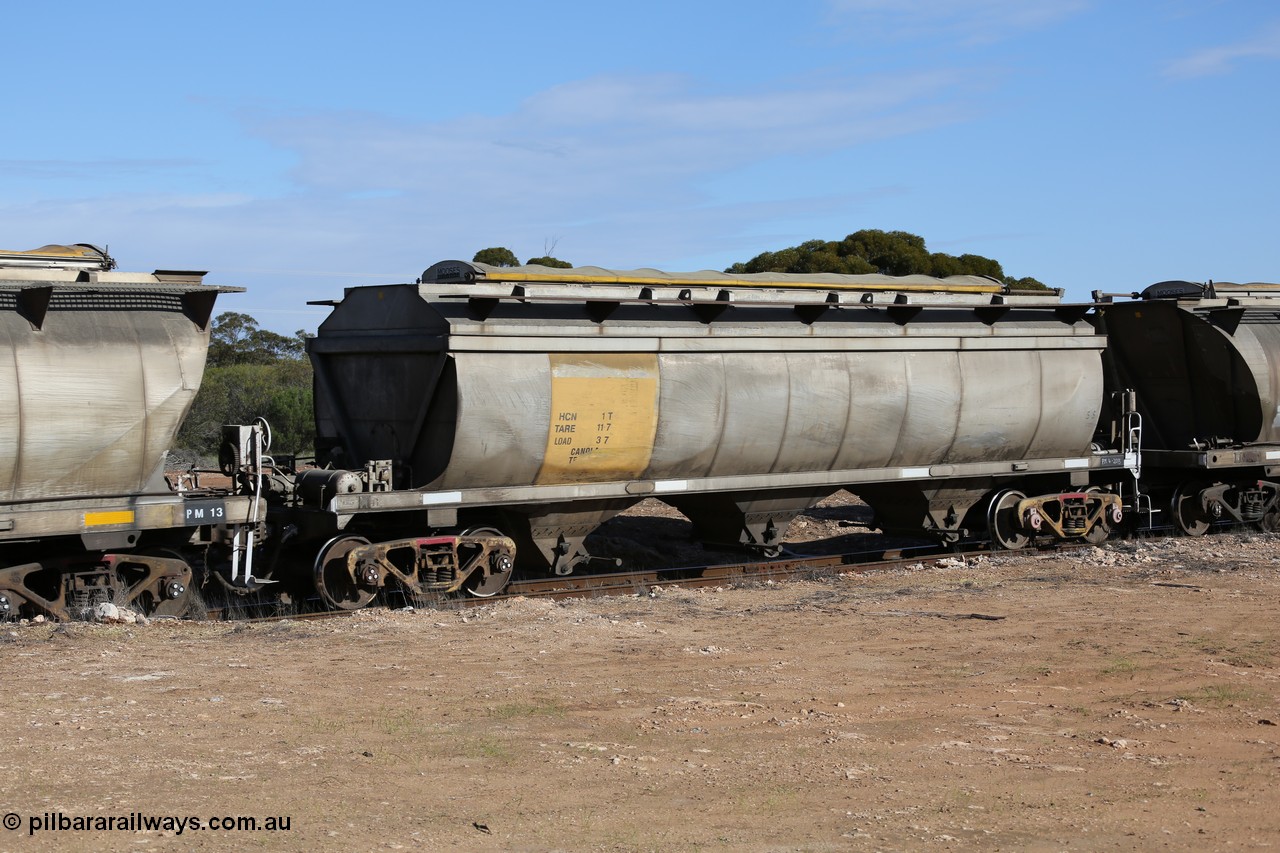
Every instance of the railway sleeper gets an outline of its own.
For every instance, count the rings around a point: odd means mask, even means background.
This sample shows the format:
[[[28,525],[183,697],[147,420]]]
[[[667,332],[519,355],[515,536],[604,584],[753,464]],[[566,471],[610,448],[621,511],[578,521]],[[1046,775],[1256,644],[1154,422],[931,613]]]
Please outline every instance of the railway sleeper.
[[[411,598],[453,594],[463,592],[480,598],[495,595],[505,587],[514,570],[515,542],[493,531],[451,536],[412,537],[376,543],[357,536],[336,537],[325,546],[316,560],[314,578],[316,588],[327,605],[336,609],[353,610],[365,606],[381,591],[390,587],[397,588]]]
[[[0,618],[33,617],[39,615],[58,620],[69,620],[85,616],[100,604],[109,603],[150,616],[182,616],[189,608],[192,571],[187,562],[174,552],[162,554],[111,553],[100,555],[95,563],[87,566],[82,558],[67,558],[28,563],[0,569]]]

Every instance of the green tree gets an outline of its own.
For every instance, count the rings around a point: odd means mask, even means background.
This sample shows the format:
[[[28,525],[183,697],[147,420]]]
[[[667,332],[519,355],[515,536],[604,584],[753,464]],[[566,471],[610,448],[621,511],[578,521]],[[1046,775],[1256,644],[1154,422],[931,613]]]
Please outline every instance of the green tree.
[[[993,259],[974,254],[963,254],[958,257],[943,253],[930,253],[922,237],[906,232],[865,229],[850,234],[840,241],[811,240],[794,247],[759,254],[750,260],[733,264],[724,271],[733,274],[772,272],[865,274],[874,273],[897,276],[917,274],[941,277],[956,275],[976,275],[987,276],[1020,289],[1046,288],[1034,278],[1013,279],[1005,276],[1001,265]]]
[[[1012,290],[1051,290],[1048,286],[1033,277],[1013,278],[1015,277],[1005,276],[1004,281]]]
[[[208,364],[216,368],[236,364],[270,364],[286,359],[300,359],[305,350],[305,337],[302,332],[290,337],[259,328],[257,321],[250,315],[234,312],[224,312],[216,317],[211,327]]]
[[[250,423],[257,417],[266,418],[273,431],[273,452],[298,455],[310,454],[314,445],[312,369],[305,355],[305,334],[301,332],[291,337],[260,329],[255,319],[247,314],[227,312],[218,316],[211,327],[211,341],[203,383],[179,432],[176,447],[182,457],[207,459],[216,456],[223,424]]]
[[[860,257],[868,261],[881,274],[898,276],[914,274],[928,274],[932,269],[930,257],[922,237],[900,231],[887,232],[868,228],[849,235],[840,243],[840,254]]]
[[[964,274],[975,275],[985,275],[998,280],[1004,280],[1004,273],[1000,264],[996,260],[973,254],[963,254],[958,258],[964,268]]]
[[[511,250],[504,247],[491,247],[478,251],[473,258],[473,262],[500,267],[514,267],[520,265],[517,257]]]
[[[933,253],[930,257],[930,275],[937,277],[943,277],[966,274],[966,269],[960,259],[944,253]]]
[[[765,252],[744,263],[735,264],[727,269],[727,273],[742,274],[772,272],[799,273],[823,273],[862,274],[878,272],[876,268],[863,258],[855,256],[845,256],[840,253],[840,244],[814,240],[800,245],[775,252]]]
[[[572,263],[549,256],[543,256],[541,257],[531,258],[526,261],[526,265],[539,265],[547,267],[568,269],[573,267]]]
[[[223,424],[248,424],[258,417],[266,418],[271,427],[273,435],[272,451],[290,454],[309,454],[314,444],[311,372],[310,365],[300,358],[270,364],[235,364],[207,370],[199,393],[178,435],[179,449],[207,457],[217,453]]]

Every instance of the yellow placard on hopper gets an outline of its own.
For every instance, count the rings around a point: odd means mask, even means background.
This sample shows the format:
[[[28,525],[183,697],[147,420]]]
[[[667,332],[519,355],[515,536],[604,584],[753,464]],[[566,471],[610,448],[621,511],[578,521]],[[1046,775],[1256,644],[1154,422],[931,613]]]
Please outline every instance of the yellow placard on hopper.
[[[641,476],[650,463],[657,424],[658,384],[657,354],[553,354],[549,356],[552,376],[551,415],[545,455],[536,482],[540,484],[590,482],[632,479]]]

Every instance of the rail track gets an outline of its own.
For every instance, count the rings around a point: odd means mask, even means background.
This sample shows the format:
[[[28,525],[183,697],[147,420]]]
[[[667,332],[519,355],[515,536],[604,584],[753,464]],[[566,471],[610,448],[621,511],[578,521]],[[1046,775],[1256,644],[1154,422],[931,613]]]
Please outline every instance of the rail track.
[[[702,587],[719,586],[730,583],[775,581],[852,572],[885,571],[917,563],[934,561],[964,553],[979,553],[987,549],[982,548],[969,552],[959,552],[926,546],[870,552],[856,552],[819,556],[793,555],[772,560],[662,569],[650,569],[558,578],[533,579],[512,583],[500,598],[530,597],[572,598],[635,593],[655,586]],[[477,603],[484,603],[485,599],[471,599]]]
[[[374,609],[380,605],[388,609],[466,609],[519,598],[567,599],[642,594],[655,587],[700,588],[732,584],[778,582],[855,573],[864,574],[897,570],[918,565],[932,566],[946,559],[959,559],[992,553],[987,543],[972,543],[963,547],[913,546],[816,556],[790,555],[772,560],[610,572],[591,575],[513,580],[503,592],[489,597],[457,596],[431,596],[411,600],[398,593],[385,594],[369,606]],[[310,620],[350,616],[363,610],[345,611],[323,610],[318,598],[283,608],[272,602],[257,603],[247,600],[207,609],[202,618],[215,621],[254,622],[285,618]],[[1026,551],[1048,552],[1066,550],[1074,546],[1058,544]]]

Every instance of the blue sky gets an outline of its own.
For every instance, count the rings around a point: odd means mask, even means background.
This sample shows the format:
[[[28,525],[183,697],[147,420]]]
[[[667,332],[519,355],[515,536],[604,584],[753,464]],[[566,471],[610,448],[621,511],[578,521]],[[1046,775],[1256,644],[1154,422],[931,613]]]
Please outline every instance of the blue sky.
[[[829,0],[602,3],[265,2],[89,4],[75,1],[8,8],[6,49],[0,56],[6,119],[0,141],[0,247],[23,250],[56,241],[107,244],[125,269],[210,269],[209,281],[249,288],[219,307],[250,313],[275,331],[313,330],[326,314],[305,301],[339,297],[344,286],[411,280],[429,264],[502,244],[524,259],[553,251],[567,261],[617,268],[713,269],[812,238],[837,239],[864,227],[920,233],[932,250],[994,256],[1012,276],[1033,276],[1082,300],[1092,289],[1130,291],[1162,279],[1279,281],[1280,4],[1258,0]]]

